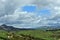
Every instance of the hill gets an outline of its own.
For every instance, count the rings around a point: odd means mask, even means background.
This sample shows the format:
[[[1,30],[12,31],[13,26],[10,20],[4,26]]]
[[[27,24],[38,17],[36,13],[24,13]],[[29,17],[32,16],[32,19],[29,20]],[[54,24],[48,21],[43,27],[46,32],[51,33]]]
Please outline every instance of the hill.
[[[0,24],[0,30],[10,31],[14,31],[23,30],[35,30],[32,28],[16,28],[12,26],[7,26],[6,24],[2,24],[1,26]]]

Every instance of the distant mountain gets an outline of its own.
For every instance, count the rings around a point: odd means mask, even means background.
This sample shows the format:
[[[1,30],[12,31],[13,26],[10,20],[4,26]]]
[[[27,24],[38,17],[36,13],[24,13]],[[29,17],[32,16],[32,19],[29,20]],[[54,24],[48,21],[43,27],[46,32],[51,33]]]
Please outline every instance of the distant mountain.
[[[15,30],[17,29],[12,26],[8,26],[5,24],[4,24],[0,26],[0,29],[3,30],[9,31],[14,30]]]
[[[16,28],[12,26],[7,26],[6,24],[2,24],[1,26],[0,24],[0,30],[12,31],[23,30],[33,30],[37,29],[42,30],[60,30],[60,26],[44,26],[36,28]]]
[[[52,26],[42,26],[35,29],[46,30],[60,30],[60,26],[59,25],[56,25]]]
[[[16,28],[12,26],[7,26],[6,24],[2,24],[0,27],[0,30],[12,31],[23,30],[35,30],[32,28],[27,28],[29,29],[25,28]]]

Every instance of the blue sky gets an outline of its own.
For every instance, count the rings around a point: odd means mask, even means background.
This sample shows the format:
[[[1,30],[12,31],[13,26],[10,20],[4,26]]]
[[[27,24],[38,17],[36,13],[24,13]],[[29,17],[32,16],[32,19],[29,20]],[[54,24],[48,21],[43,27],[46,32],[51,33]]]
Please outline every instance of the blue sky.
[[[30,6],[26,5],[28,6],[23,6],[22,9],[22,11],[33,12],[34,12],[38,9],[37,8],[36,6]]]
[[[38,7],[34,5],[27,5],[22,7],[22,11],[30,13],[33,13],[37,15],[37,16],[41,16],[48,17],[51,15],[51,10],[47,8],[43,8],[38,10]]]
[[[51,10],[46,8],[38,10],[37,14],[38,13],[37,15],[44,16],[46,17],[47,15],[47,17],[51,16]]]
[[[37,12],[37,16],[38,15],[46,16],[44,15],[50,16],[50,12],[51,14],[50,9],[44,8],[39,10],[38,11],[37,6],[35,6],[29,5],[31,6],[26,5],[28,6],[23,6],[22,9],[22,11],[31,12]]]
[[[60,5],[59,7],[60,3],[60,0],[48,0],[50,1],[46,0],[0,0],[0,24],[4,24],[4,23],[8,25],[11,25],[15,27],[22,28],[33,28],[47,26],[52,26],[56,24],[57,26],[57,23],[60,24]]]

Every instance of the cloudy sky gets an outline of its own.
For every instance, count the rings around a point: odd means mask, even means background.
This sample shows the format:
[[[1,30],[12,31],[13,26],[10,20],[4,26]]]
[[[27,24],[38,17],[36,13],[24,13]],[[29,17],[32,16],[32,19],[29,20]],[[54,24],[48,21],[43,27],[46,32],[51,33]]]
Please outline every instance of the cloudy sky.
[[[46,26],[54,26],[59,25],[60,27],[60,0],[0,0],[0,24],[4,24],[11,25],[15,27],[22,28],[34,28]]]

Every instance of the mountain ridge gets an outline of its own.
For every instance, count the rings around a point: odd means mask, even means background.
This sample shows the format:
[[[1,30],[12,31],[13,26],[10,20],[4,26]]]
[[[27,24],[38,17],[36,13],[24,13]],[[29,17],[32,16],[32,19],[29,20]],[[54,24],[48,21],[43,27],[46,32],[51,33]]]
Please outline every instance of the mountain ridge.
[[[0,24],[0,30],[12,31],[23,30],[35,30],[31,28],[26,29],[28,28],[16,28],[12,26],[7,26],[6,24],[2,24],[1,26]]]

